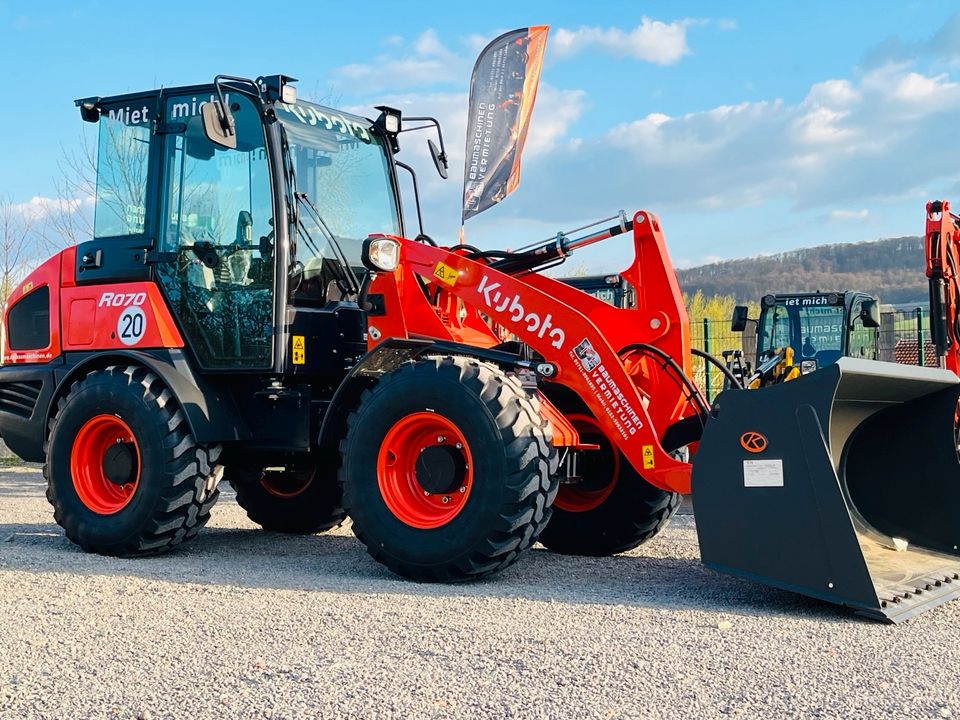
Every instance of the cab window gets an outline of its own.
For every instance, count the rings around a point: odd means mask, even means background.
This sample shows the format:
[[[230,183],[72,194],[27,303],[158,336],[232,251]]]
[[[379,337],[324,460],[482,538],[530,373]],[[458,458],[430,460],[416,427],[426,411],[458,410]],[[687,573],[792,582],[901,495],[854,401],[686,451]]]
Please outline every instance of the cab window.
[[[850,335],[848,356],[874,360],[878,359],[877,348],[877,329],[865,327],[860,315],[863,309],[863,298],[853,303],[851,311],[852,329]]]
[[[99,239],[143,234],[145,230],[148,169],[153,101],[120,103],[103,107],[99,125],[99,136],[97,156],[98,169],[94,221],[94,236]]]

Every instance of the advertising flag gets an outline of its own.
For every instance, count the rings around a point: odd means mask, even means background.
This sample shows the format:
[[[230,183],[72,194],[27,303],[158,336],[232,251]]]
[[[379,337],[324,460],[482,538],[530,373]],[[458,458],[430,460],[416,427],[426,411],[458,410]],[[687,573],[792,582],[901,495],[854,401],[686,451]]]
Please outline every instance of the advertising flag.
[[[535,100],[549,26],[535,26],[508,32],[493,40],[481,53],[474,67],[470,86],[462,217],[463,221],[500,202],[518,186],[520,178],[520,160]]]

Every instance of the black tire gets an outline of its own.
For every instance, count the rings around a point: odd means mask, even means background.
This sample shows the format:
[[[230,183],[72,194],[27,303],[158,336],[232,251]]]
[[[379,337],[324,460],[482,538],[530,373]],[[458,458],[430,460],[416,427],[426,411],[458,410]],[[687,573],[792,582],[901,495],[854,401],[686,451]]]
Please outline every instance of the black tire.
[[[576,494],[569,502],[565,500],[566,493],[576,490],[561,487],[550,522],[540,537],[540,542],[552,551],[563,554],[590,556],[607,556],[631,550],[652,538],[664,529],[681,504],[682,498],[680,494],[662,490],[650,484],[637,472],[614,444],[589,422],[574,422],[583,441],[600,445],[595,463],[586,462],[582,468],[585,481],[596,487],[604,487],[606,476],[602,480],[592,475],[615,474],[614,484],[608,495],[596,507],[574,511]],[[571,416],[590,420],[585,412]]]
[[[236,492],[237,503],[245,510],[249,519],[268,531],[292,534],[311,534],[323,532],[341,525],[347,515],[342,506],[342,490],[335,474],[335,464],[332,468],[312,458],[309,467],[285,466],[283,470],[266,470],[254,460],[253,466],[227,465],[224,475]]]
[[[404,366],[384,376],[375,387],[363,393],[359,406],[349,417],[347,434],[341,445],[340,479],[344,489],[344,503],[356,534],[372,556],[395,573],[417,581],[455,582],[480,578],[512,564],[536,540],[549,519],[551,503],[556,492],[557,451],[552,445],[550,427],[540,414],[538,399],[526,392],[518,380],[491,364],[464,357],[427,358]],[[439,526],[426,529],[403,522],[387,504],[378,477],[378,459],[391,432],[414,413],[449,424],[466,442],[466,456],[472,458],[470,490],[458,501],[455,490],[437,491],[437,497],[449,493],[460,504],[456,515]],[[419,484],[412,492],[416,495],[423,489]]]
[[[219,494],[217,487],[219,468],[215,466],[221,450],[220,445],[206,446],[197,444],[176,399],[156,374],[138,366],[110,366],[103,370],[94,371],[73,383],[68,393],[60,399],[49,425],[49,437],[45,447],[44,475],[48,483],[47,498],[53,507],[55,520],[65,531],[67,537],[86,551],[113,556],[131,556],[160,553],[194,537],[207,521]],[[96,513],[80,498],[71,469],[71,456],[77,432],[97,416],[116,417],[128,426],[139,450],[139,468],[138,481],[126,505],[111,514]]]

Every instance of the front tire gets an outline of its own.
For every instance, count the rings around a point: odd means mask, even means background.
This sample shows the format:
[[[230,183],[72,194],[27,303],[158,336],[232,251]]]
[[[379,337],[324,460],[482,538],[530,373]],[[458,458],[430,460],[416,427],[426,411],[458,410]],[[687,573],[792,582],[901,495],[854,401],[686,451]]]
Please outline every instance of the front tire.
[[[481,577],[510,565],[535,542],[550,516],[550,506],[556,491],[557,452],[552,445],[549,424],[540,416],[537,399],[526,392],[517,379],[505,374],[495,365],[464,357],[444,357],[409,363],[383,377],[374,388],[365,392],[348,422],[348,432],[341,446],[342,462],[340,477],[344,490],[344,504],[353,522],[353,531],[374,558],[399,575],[418,581],[463,581]]]
[[[56,411],[50,422],[44,475],[48,483],[47,498],[53,507],[55,520],[65,531],[67,537],[88,552],[117,556],[132,556],[162,552],[194,537],[205,523],[218,496],[219,467],[215,465],[221,447],[201,445],[194,440],[185,416],[173,395],[156,374],[140,366],[113,366],[92,372],[72,384],[68,393],[58,401]]]

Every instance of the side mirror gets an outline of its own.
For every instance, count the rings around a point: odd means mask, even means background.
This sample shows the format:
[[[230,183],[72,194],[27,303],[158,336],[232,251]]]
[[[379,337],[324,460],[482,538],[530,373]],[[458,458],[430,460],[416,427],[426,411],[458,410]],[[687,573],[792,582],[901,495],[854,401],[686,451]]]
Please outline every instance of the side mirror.
[[[865,328],[879,328],[881,323],[879,304],[875,299],[868,299],[863,302],[860,317]]]
[[[438,174],[444,179],[448,179],[448,160],[445,152],[441,152],[437,146],[432,140],[428,139],[428,147]]]
[[[233,149],[237,148],[237,138],[234,118],[227,107],[221,105],[220,100],[214,100],[203,105],[201,110],[205,135],[213,143],[224,148]]]
[[[748,307],[739,305],[734,307],[731,322],[731,331],[736,332],[742,332],[745,330],[748,320]]]

